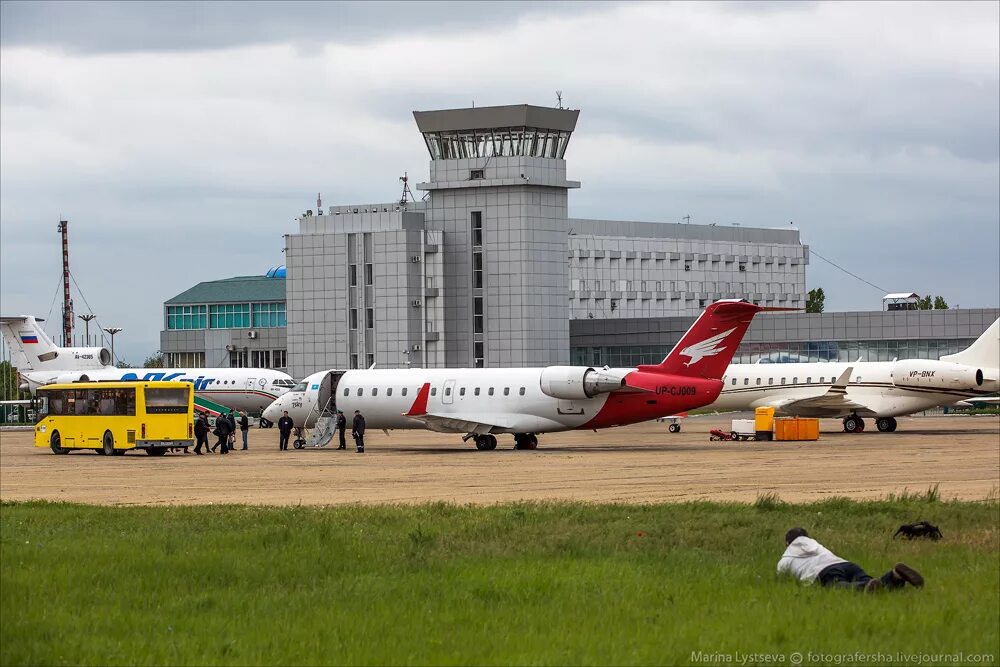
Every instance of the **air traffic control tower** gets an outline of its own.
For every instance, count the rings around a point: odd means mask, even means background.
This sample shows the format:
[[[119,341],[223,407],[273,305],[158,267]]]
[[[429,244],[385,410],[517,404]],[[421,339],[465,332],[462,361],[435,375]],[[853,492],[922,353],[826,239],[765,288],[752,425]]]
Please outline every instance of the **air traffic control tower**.
[[[307,211],[298,219],[299,233],[286,234],[288,371],[298,378],[322,368],[511,367],[569,363],[568,247],[567,192],[580,184],[567,180],[564,156],[579,112],[526,105],[413,112],[430,154],[430,179],[416,186],[427,193],[423,199],[371,204],[341,205]]]
[[[428,227],[442,232],[445,359],[448,366],[516,367],[568,363],[569,320],[567,258],[568,190],[581,184],[567,180],[564,156],[580,111],[524,105],[511,105],[435,111],[413,112],[430,154],[430,181],[416,185],[430,194],[425,214]]]

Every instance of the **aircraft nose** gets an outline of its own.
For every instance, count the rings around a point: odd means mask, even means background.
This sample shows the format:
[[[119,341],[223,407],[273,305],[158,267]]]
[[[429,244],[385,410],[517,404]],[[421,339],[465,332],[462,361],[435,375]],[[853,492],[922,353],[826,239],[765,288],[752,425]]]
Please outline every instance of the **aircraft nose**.
[[[280,397],[274,401],[263,411],[262,416],[270,422],[276,422],[280,419],[283,408],[282,409],[283,398]]]

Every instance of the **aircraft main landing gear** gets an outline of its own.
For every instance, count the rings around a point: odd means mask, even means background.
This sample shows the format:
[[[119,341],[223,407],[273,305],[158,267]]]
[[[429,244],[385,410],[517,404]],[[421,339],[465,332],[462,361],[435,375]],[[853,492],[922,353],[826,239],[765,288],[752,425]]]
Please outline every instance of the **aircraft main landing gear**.
[[[876,426],[879,432],[894,432],[897,427],[897,422],[895,418],[891,417],[881,417],[876,419]]]
[[[671,433],[677,433],[681,431],[681,428],[680,424],[674,423],[673,423],[668,426],[668,431]]]
[[[515,448],[521,450],[536,449],[538,444],[538,440],[536,435],[532,433],[528,433],[526,434],[514,434]]]
[[[858,433],[864,431],[865,425],[863,419],[855,415],[851,415],[844,418],[843,423],[844,431],[850,433]]]
[[[497,445],[497,440],[495,436],[491,434],[482,434],[475,437],[475,443],[478,450],[483,451],[494,450]]]

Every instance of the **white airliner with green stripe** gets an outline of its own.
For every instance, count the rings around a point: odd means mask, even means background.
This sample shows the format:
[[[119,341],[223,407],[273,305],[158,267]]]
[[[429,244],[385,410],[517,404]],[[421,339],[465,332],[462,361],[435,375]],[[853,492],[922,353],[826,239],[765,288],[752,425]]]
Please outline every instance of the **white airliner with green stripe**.
[[[36,318],[29,316],[0,317],[0,329],[11,353],[11,361],[19,373],[21,388],[34,393],[39,386],[54,383],[68,383],[80,381],[165,380],[192,382],[195,389],[197,409],[215,414],[232,409],[251,412],[261,411],[295,385],[290,375],[277,370],[252,368],[163,368],[119,369],[112,365],[110,352],[102,348],[58,348],[42,329]]]
[[[878,431],[896,431],[896,416],[908,415],[934,407],[952,405],[965,399],[990,396],[1000,390],[1000,319],[997,319],[967,350],[935,360],[910,359],[887,362],[854,362],[731,364],[727,369],[721,394],[710,407],[719,410],[750,410],[760,407],[774,407],[778,415],[809,417],[842,417],[847,432],[864,430],[864,417],[874,417]]]

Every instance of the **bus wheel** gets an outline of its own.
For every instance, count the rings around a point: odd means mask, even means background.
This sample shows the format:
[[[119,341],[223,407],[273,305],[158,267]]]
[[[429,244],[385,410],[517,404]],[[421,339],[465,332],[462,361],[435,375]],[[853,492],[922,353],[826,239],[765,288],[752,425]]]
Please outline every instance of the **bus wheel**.
[[[50,448],[54,454],[61,455],[68,454],[70,450],[61,446],[61,437],[58,431],[53,431],[53,432],[50,438]]]
[[[161,456],[166,453],[167,449],[162,447],[152,447],[146,449],[146,453],[151,456]]]
[[[110,431],[106,431],[103,437],[103,442],[102,453],[107,456],[111,456],[115,455],[114,440],[112,433]]]

